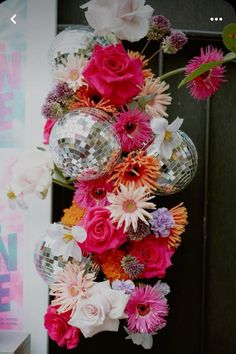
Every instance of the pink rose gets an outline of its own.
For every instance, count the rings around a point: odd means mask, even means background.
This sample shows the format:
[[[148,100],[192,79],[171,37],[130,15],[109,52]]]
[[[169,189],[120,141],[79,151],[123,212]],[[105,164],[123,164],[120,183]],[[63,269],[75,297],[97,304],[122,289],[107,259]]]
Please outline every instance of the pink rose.
[[[143,81],[142,64],[139,59],[131,59],[126,52],[121,42],[116,45],[109,45],[104,47],[99,45],[95,45],[91,58],[84,70],[83,75],[89,84],[93,87],[104,97],[110,100],[114,104],[119,106],[127,103],[135,96],[139,93],[141,89],[138,86],[142,85]]]
[[[50,118],[48,119],[47,119],[45,124],[44,126],[43,135],[44,141],[42,142],[46,145],[50,144],[49,143],[49,139],[51,131],[54,125],[57,121],[58,120]]]
[[[85,252],[93,252],[99,254],[111,249],[117,248],[126,241],[126,236],[123,231],[123,228],[116,228],[116,225],[112,224],[110,218],[110,212],[106,208],[100,207],[93,207],[88,210],[81,224],[87,232],[87,238],[83,243],[79,243],[81,249]]]
[[[76,347],[79,341],[79,337],[80,331],[79,329],[68,324],[68,322],[70,319],[71,311],[59,314],[57,312],[57,307],[49,305],[47,312],[44,317],[44,325],[48,332],[49,337],[56,342],[58,346],[62,347],[66,345],[67,349],[72,349]]]
[[[130,253],[138,259],[141,263],[145,265],[143,272],[138,276],[141,278],[148,278],[156,277],[163,278],[166,274],[166,269],[173,264],[171,262],[171,257],[174,253],[174,250],[169,249],[168,246],[167,240],[163,238],[157,238],[154,236],[149,236],[141,241],[133,241],[131,244],[131,248]]]

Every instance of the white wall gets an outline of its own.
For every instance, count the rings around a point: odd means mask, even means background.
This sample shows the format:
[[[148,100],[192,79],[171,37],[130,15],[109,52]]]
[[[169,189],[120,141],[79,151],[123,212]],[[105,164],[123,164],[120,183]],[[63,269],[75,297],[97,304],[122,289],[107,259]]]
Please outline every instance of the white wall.
[[[56,32],[56,17],[57,13],[56,8],[56,0],[28,0],[27,47],[26,86],[26,115],[25,148],[35,148],[39,145],[42,145],[42,132],[44,120],[41,114],[41,106],[51,86],[51,80],[50,71],[48,67],[47,56],[48,49]],[[25,221],[24,244],[24,304],[23,327],[24,331],[31,333],[31,354],[47,354],[47,334],[43,325],[43,316],[47,307],[48,301],[48,288],[36,272],[33,262],[33,254],[36,241],[42,236],[50,220],[51,201],[49,196],[46,200],[42,201],[33,197],[28,200],[29,209],[24,215]]]

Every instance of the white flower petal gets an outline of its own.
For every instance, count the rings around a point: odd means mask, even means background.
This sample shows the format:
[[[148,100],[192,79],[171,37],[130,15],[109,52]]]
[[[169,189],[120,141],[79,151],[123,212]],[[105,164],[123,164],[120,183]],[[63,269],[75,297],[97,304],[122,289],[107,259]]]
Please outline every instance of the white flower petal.
[[[183,122],[183,119],[182,119],[178,117],[168,126],[168,131],[172,132],[176,132],[181,126]]]
[[[172,155],[172,148],[170,142],[166,141],[165,141],[161,144],[160,151],[161,155],[166,159],[170,159]]]
[[[84,228],[76,225],[71,228],[71,233],[74,238],[77,242],[83,243],[86,239],[87,238],[87,234]]]
[[[168,126],[168,122],[165,118],[159,117],[157,118],[153,118],[150,123],[151,128],[155,134],[159,134],[166,131],[166,130]]]
[[[182,138],[180,134],[179,135],[177,131],[176,133],[172,133],[172,139],[171,144],[172,148],[176,148],[178,146],[182,143]]]

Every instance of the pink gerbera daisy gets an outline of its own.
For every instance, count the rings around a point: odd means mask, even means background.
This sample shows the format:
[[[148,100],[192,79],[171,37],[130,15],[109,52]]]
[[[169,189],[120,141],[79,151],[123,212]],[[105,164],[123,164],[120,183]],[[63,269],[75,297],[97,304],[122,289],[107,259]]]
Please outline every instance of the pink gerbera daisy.
[[[143,286],[136,287],[132,293],[127,305],[125,311],[128,317],[128,331],[135,333],[152,333],[162,328],[166,325],[166,320],[165,318],[168,314],[168,307],[166,298],[159,293],[156,289],[149,285]]]
[[[74,197],[74,200],[77,205],[84,208],[90,207],[94,207],[98,206],[102,207],[108,204],[107,196],[107,192],[112,192],[113,188],[113,184],[112,182],[108,182],[108,176],[103,176],[99,178],[94,180],[80,180],[75,184],[76,189]]]
[[[188,83],[188,87],[192,96],[198,100],[206,99],[216,92],[219,88],[221,83],[225,81],[224,78],[225,67],[220,65],[213,68],[200,75]],[[211,46],[207,46],[205,49],[201,48],[200,56],[196,56],[192,59],[188,63],[185,68],[185,71],[187,75],[191,73],[199,67],[200,65],[212,62],[213,61],[219,61],[223,60],[223,53],[222,51]]]
[[[150,127],[150,117],[144,112],[138,110],[138,109],[123,111],[117,118],[117,122],[113,125],[120,139],[123,152],[129,152],[137,149],[141,147],[143,143],[151,137],[152,131]]]

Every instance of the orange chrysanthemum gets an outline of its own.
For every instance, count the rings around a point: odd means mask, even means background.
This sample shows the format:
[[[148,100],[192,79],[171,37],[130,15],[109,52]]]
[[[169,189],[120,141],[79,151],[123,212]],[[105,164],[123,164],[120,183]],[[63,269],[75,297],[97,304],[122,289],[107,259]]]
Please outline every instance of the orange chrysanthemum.
[[[118,250],[114,250],[104,253],[102,256],[101,264],[102,270],[106,277],[111,281],[118,279],[121,280],[125,280],[129,279],[129,275],[124,271],[121,265],[121,261],[124,256],[125,256],[125,252],[120,249],[116,249]]]
[[[187,210],[185,206],[183,206],[183,203],[181,203],[169,210],[174,220],[175,224],[173,228],[171,230],[170,234],[168,238],[168,246],[171,247],[178,248],[181,242],[181,234],[185,231],[185,227],[188,223],[187,219],[188,215]]]
[[[144,78],[150,77],[154,76],[153,75],[151,68],[146,68],[148,65],[149,60],[147,59],[145,59],[145,55],[142,55],[137,51],[128,50],[128,56],[132,59],[140,59],[141,63],[142,61],[142,66],[143,70],[142,70]]]
[[[83,218],[85,214],[85,209],[81,208],[74,202],[73,203],[70,208],[62,210],[64,211],[64,215],[61,219],[61,222],[66,226],[71,227],[79,224],[79,223]]]
[[[160,168],[159,161],[156,157],[152,156],[147,156],[143,150],[138,153],[134,152],[130,152],[128,156],[124,158],[122,162],[116,165],[113,176],[109,179],[114,181],[115,190],[119,189],[120,183],[126,186],[134,182],[135,188],[137,188],[142,186],[146,186],[149,191],[155,190],[157,186],[157,180],[160,174],[159,170]]]
[[[116,107],[112,104],[111,104],[110,100],[101,97],[95,92],[88,87],[87,86],[83,86],[77,90],[74,96],[73,95],[74,100],[70,105],[69,109],[75,109],[83,107],[94,107],[102,110],[108,113],[112,114],[117,112],[117,111]]]

